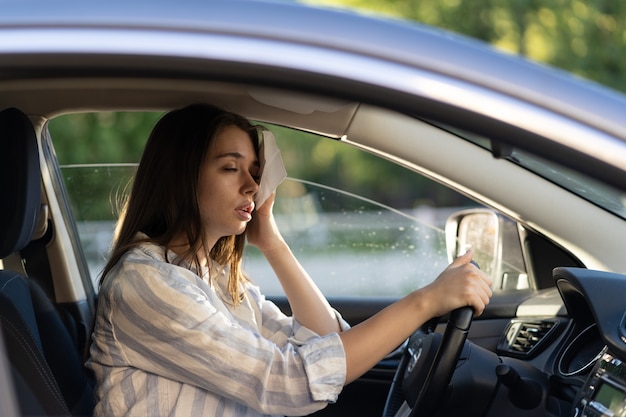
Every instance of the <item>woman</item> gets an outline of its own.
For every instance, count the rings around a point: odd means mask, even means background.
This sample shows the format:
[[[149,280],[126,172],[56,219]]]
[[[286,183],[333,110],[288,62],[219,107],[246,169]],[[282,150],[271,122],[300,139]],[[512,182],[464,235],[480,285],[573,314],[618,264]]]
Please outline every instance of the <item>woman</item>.
[[[95,372],[97,384],[95,416],[200,416],[306,415],[336,400],[343,386],[360,376],[401,343],[425,321],[461,306],[472,306],[479,315],[491,297],[490,280],[471,264],[471,252],[457,259],[432,284],[413,293],[352,329],[330,305],[292,254],[276,226],[272,213],[274,194],[260,207],[255,207],[254,199],[259,187],[260,168],[257,129],[244,118],[209,105],[194,105],[168,113],[157,123],[146,145],[117,235],[112,255],[102,274],[99,304],[88,366]],[[264,254],[282,285],[294,314],[286,317],[251,284],[240,268],[245,238]]]

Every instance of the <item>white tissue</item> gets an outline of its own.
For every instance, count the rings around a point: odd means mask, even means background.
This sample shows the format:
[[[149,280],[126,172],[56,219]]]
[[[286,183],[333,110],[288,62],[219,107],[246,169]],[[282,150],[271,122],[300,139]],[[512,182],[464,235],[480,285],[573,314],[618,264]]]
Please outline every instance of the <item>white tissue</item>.
[[[255,198],[255,205],[260,208],[280,184],[285,179],[287,175],[280,152],[276,144],[275,138],[272,132],[263,129],[260,139],[259,159],[260,159],[261,178],[258,191]]]

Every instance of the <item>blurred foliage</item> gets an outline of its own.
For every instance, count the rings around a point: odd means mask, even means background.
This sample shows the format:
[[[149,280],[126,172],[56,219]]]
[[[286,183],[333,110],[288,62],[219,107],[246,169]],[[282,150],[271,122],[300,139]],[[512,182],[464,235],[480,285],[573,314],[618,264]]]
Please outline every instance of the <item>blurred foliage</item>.
[[[312,4],[344,7],[417,21],[461,34],[487,42],[502,50],[527,57],[573,73],[621,91],[626,92],[626,57],[624,46],[626,42],[626,1],[617,0],[397,0],[308,0]]]
[[[48,126],[60,165],[104,163],[133,163],[139,160],[150,131],[162,113],[150,112],[101,112],[97,113],[80,113],[61,116],[51,120]]]

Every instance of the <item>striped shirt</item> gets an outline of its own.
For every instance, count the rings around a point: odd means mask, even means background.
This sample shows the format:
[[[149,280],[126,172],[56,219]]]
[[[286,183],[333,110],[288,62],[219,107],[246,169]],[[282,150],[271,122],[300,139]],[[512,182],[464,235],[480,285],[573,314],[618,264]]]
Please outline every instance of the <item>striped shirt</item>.
[[[338,334],[334,333],[321,337],[284,314],[272,303],[264,298],[256,285],[245,284],[245,299],[238,307],[233,306],[226,292],[227,273],[220,274],[211,286],[191,269],[165,262],[165,248],[152,244],[143,244],[128,252],[108,275],[102,285],[89,359],[86,366],[94,371],[97,380],[95,416],[171,416],[220,416],[307,415],[335,401],[345,382],[346,372],[345,353]],[[349,325],[336,313],[342,328],[346,329]]]

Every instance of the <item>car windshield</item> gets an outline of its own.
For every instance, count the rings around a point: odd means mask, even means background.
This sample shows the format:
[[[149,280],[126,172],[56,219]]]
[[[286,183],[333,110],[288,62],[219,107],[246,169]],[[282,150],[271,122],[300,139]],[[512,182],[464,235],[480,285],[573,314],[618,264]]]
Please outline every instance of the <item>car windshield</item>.
[[[626,219],[626,193],[593,178],[559,164],[518,149],[512,149],[510,154],[506,159],[542,177],[617,216]],[[492,141],[488,138],[477,136],[461,130],[439,125],[440,127],[492,152]]]
[[[511,159],[521,166],[545,178],[579,196],[616,215],[626,220],[626,193],[599,181],[555,163],[518,150],[514,150]]]

